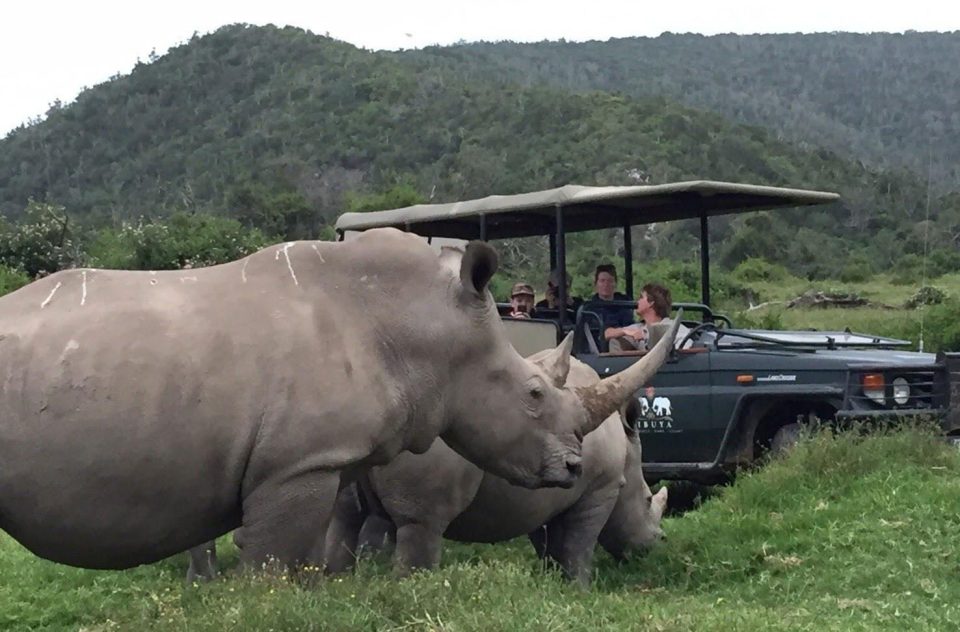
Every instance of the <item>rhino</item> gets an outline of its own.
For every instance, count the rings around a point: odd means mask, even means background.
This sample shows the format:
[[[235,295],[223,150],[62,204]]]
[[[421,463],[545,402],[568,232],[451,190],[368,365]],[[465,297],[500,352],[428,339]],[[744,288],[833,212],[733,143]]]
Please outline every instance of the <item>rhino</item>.
[[[372,467],[362,479],[362,498],[351,497],[353,490],[345,490],[327,534],[327,569],[333,573],[350,568],[359,542],[373,550],[395,540],[394,565],[401,577],[416,568],[432,568],[439,563],[442,537],[458,541],[493,543],[528,534],[539,555],[557,563],[569,578],[588,585],[597,542],[615,558],[622,561],[631,551],[644,550],[663,537],[660,522],[668,499],[666,487],[653,495],[642,473],[642,452],[638,433],[639,401],[632,397],[619,412],[614,412],[583,443],[583,474],[572,488],[531,490],[513,486],[510,482],[467,461],[440,438],[423,454],[402,453],[387,465]],[[595,370],[572,358],[566,387],[587,387],[601,382]],[[649,380],[671,348],[677,329],[676,325],[643,360]],[[541,352],[528,358],[535,363],[546,361],[548,354]]]
[[[243,535],[242,563],[258,567],[272,560],[288,568],[323,561],[323,537],[338,491],[354,472],[389,461],[402,451],[425,452],[438,436],[468,460],[523,487],[572,486],[581,475],[581,440],[602,422],[634,386],[618,374],[588,389],[557,388],[569,368],[570,344],[557,347],[537,366],[511,348],[487,286],[498,265],[495,250],[480,241],[469,244],[462,253],[439,255],[419,237],[393,229],[377,229],[343,243],[300,241],[274,245],[227,264],[181,271],[68,270],[49,275],[0,299],[0,528],[38,556],[63,564],[96,569],[122,569],[157,561],[240,528]]]

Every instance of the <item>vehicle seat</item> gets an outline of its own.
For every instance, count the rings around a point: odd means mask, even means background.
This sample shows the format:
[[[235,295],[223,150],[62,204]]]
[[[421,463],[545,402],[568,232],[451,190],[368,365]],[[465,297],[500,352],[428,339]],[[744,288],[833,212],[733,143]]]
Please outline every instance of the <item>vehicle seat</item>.
[[[545,320],[535,319],[520,319],[504,318],[502,320],[508,339],[521,356],[526,357],[545,349],[552,349],[557,346],[559,338],[559,327],[557,323]]]

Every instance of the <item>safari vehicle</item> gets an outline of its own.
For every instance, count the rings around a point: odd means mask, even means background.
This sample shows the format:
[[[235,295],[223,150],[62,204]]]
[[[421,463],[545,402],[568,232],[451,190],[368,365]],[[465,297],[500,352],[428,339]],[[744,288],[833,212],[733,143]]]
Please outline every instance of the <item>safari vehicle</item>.
[[[505,239],[538,235],[549,235],[551,267],[565,272],[565,236],[571,232],[611,228],[623,228],[625,284],[630,301],[620,301],[627,308],[633,308],[633,259],[630,226],[698,217],[700,223],[701,303],[681,303],[689,347],[680,344],[649,386],[637,394],[646,474],[650,479],[677,478],[709,482],[724,478],[731,471],[793,441],[803,424],[819,421],[838,424],[857,421],[895,423],[922,418],[938,420],[947,438],[960,444],[960,418],[949,409],[952,387],[960,378],[960,354],[927,354],[906,351],[907,341],[845,331],[783,331],[740,329],[710,308],[709,218],[717,215],[838,202],[835,193],[709,181],[693,181],[650,186],[592,187],[570,185],[550,190],[366,213],[346,213],[335,224],[341,240],[347,232],[390,226],[428,238]],[[617,373],[637,360],[643,351],[609,352],[602,341],[603,319],[589,300],[575,312],[565,310],[533,320],[504,320],[514,345],[524,356],[557,343],[571,329],[575,332],[574,355],[604,376]],[[566,304],[565,282],[559,283],[560,305]]]

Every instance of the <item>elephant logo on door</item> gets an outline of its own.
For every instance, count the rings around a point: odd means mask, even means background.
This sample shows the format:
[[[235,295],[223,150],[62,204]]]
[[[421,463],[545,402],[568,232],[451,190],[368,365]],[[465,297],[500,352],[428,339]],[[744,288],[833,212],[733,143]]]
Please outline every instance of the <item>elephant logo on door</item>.
[[[638,398],[640,409],[639,429],[649,431],[668,430],[672,429],[672,404],[669,398],[656,395],[654,387],[647,387],[643,396]]]

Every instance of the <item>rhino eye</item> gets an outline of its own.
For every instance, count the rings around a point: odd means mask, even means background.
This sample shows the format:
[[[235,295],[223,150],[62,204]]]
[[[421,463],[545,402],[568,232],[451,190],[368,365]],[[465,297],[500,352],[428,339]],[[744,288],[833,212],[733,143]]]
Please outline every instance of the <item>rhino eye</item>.
[[[535,386],[530,389],[530,394],[534,399],[539,401],[543,399],[544,395],[543,390],[539,386]]]

